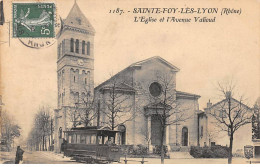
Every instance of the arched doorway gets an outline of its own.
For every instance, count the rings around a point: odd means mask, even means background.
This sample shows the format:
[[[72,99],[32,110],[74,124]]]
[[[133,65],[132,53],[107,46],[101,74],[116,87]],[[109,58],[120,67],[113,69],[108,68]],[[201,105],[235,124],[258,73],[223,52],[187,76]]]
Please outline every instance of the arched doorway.
[[[183,127],[182,130],[182,146],[188,146],[188,128],[187,127]]]
[[[118,129],[120,132],[120,143],[121,145],[125,145],[126,141],[126,127],[124,125],[120,125],[119,124]]]

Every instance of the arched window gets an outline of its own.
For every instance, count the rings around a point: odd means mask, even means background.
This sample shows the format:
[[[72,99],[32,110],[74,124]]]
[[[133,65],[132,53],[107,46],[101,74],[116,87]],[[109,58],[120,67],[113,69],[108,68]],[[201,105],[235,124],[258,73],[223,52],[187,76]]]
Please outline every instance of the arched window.
[[[182,130],[182,146],[188,146],[188,128],[187,127],[183,127]]]
[[[87,55],[90,55],[90,42],[87,42]]]
[[[82,44],[82,54],[85,54],[85,41],[83,41]]]
[[[75,39],[71,38],[70,43],[70,51],[73,52],[74,52],[74,40]]]
[[[76,77],[74,75],[74,84],[76,81]]]
[[[80,40],[76,39],[76,53],[79,53],[79,41]]]
[[[87,78],[85,78],[85,85],[87,85]]]
[[[121,145],[125,145],[126,143],[126,127],[122,124],[118,126],[118,130],[120,133],[120,141],[119,141]]]
[[[62,127],[60,127],[59,130],[59,137],[61,140],[62,136]]]

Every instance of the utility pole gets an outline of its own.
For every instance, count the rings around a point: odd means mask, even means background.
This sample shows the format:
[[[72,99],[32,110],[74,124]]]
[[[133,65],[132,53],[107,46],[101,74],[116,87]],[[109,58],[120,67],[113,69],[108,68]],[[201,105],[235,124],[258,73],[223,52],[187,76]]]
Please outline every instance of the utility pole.
[[[97,111],[98,109],[97,114],[97,127],[101,126],[100,125],[100,101],[98,101]]]
[[[53,118],[51,116],[51,144],[50,145],[52,149],[53,141]]]
[[[256,107],[257,113],[257,126],[258,130],[257,128],[258,135],[257,133],[257,139],[260,139],[260,106],[258,106]]]

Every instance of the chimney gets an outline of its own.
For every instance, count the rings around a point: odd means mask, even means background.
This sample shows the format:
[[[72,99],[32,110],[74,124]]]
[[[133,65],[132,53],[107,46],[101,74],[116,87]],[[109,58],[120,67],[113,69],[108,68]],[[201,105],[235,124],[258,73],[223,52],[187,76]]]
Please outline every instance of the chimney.
[[[227,91],[225,95],[226,95],[226,99],[230,99],[231,97],[231,91]]]
[[[209,101],[207,104],[207,108],[211,108],[212,104],[210,101],[210,98]]]

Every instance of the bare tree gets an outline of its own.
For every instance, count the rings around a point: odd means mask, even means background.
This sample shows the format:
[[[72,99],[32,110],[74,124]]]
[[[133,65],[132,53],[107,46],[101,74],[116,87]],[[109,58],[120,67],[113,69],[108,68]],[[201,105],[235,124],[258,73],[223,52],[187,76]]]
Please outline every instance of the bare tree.
[[[29,135],[29,138],[26,140],[30,143],[34,145],[36,150],[41,150],[46,151],[47,149],[47,140],[50,136],[52,132],[51,131],[51,118],[50,109],[51,108],[42,106],[43,107],[40,107],[34,119],[34,126]]]
[[[260,139],[260,99],[259,97],[259,101],[256,102],[253,109],[254,111],[254,113],[252,119],[252,137],[253,141],[255,139]]]
[[[31,130],[28,137],[27,142],[29,146],[27,147],[31,150],[34,150],[39,151],[40,149],[41,141],[42,141],[41,137],[41,133],[39,131],[38,132],[36,127],[35,127],[32,129]]]
[[[96,109],[97,107],[97,103],[95,103],[93,95],[88,91],[86,89],[86,93],[82,95],[82,103],[80,104],[81,108],[80,117],[80,122],[84,124],[85,127],[93,125],[90,123],[96,118],[98,113]]]
[[[10,115],[5,111],[2,111],[1,116],[2,121],[1,124],[2,128],[1,126],[1,138],[5,140],[7,144],[8,148],[8,151],[10,151],[11,144],[13,143],[15,137],[16,138],[20,136],[20,130],[21,128],[15,123],[14,122]]]
[[[120,124],[124,124],[128,121],[132,120],[135,116],[132,111],[133,107],[133,105],[131,101],[130,100],[134,92],[134,90],[130,87],[123,81],[121,81],[115,77],[111,77],[109,84],[100,89],[101,90],[105,96],[105,100],[103,102],[103,107],[101,111],[108,119],[104,124],[105,124],[113,130],[119,126]]]
[[[187,115],[185,111],[187,110],[185,109],[180,109],[180,104],[176,99],[176,95],[175,84],[174,75],[170,72],[165,72],[155,71],[155,77],[156,83],[150,85],[149,89],[147,89],[139,83],[141,89],[141,93],[145,98],[149,100],[150,106],[154,111],[153,115],[156,116],[160,123],[161,136],[160,137],[160,144],[159,146],[161,150],[161,163],[164,164],[165,155],[164,146],[163,142],[164,143],[166,135],[166,130],[167,126],[178,123],[183,122],[191,118],[191,115]]]
[[[74,105],[73,109],[68,112],[69,118],[72,123],[72,127],[76,127],[79,125],[84,124],[85,127],[90,126],[92,125],[92,121],[97,117],[96,105],[97,105],[94,100],[94,97],[88,89],[88,86],[86,86],[84,91],[80,97],[79,95],[74,98]]]
[[[142,133],[144,137],[146,142],[147,142],[147,149],[149,150],[151,142],[151,132],[144,127],[141,127],[140,131],[141,135]]]
[[[215,107],[211,109],[210,114],[215,120],[215,124],[217,128],[218,128],[222,131],[226,131],[229,136],[229,151],[228,164],[232,163],[232,152],[234,136],[235,132],[240,128],[245,125],[251,123],[252,119],[252,110],[244,104],[244,100],[242,95],[241,97],[240,95],[239,100],[237,100],[233,98],[236,92],[235,91],[235,86],[232,82],[228,84],[224,84],[218,83],[218,86],[219,90],[224,98],[225,99],[218,103]]]
[[[75,103],[75,106],[68,111],[68,114],[70,122],[72,122],[72,127],[74,128],[81,124],[80,119],[80,113],[81,115],[80,111],[81,112],[79,108],[79,104],[77,103]]]

